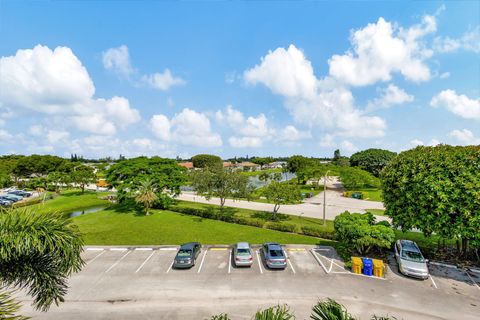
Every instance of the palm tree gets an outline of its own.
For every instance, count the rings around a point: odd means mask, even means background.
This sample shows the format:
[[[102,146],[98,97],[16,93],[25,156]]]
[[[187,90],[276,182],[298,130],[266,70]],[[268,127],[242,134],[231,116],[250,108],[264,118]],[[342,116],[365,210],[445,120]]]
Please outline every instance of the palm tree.
[[[135,197],[135,201],[138,203],[143,205],[145,209],[146,213],[146,215],[149,215],[149,210],[157,200],[159,198],[156,194],[156,187],[152,180],[150,179],[146,179],[142,181],[140,181],[140,185],[138,189],[137,188],[137,193]]]
[[[342,305],[331,299],[327,299],[326,301],[320,301],[312,308],[312,312],[311,319],[316,320],[356,320],[352,315],[348,313],[347,309]]]
[[[295,319],[295,317],[288,306],[286,305],[278,305],[276,306],[267,308],[267,309],[257,311],[257,312],[253,318],[253,320],[291,320]]]
[[[6,287],[14,287],[27,290],[28,294],[34,298],[33,304],[37,310],[46,311],[53,303],[57,305],[62,302],[67,291],[67,279],[72,273],[80,271],[84,263],[80,255],[83,249],[83,241],[76,225],[59,213],[40,214],[28,208],[0,211],[0,271],[0,318],[13,319],[25,319],[20,316],[13,316],[18,310],[19,305],[11,299],[11,292],[5,290]]]

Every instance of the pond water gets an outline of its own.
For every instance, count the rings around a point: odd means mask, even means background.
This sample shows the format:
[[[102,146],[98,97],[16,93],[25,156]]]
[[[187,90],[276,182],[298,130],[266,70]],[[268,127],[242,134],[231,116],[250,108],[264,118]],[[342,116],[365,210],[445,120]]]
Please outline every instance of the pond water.
[[[103,210],[107,208],[106,206],[95,206],[97,207],[92,207],[75,211],[69,214],[69,217],[76,217],[85,214],[96,212]]]

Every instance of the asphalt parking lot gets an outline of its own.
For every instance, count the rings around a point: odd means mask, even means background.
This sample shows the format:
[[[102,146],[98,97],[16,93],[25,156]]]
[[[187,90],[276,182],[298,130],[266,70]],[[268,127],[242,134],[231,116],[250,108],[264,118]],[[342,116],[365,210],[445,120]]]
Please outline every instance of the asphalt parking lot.
[[[329,297],[335,299],[348,307],[350,311],[364,319],[370,319],[371,314],[395,316],[399,319],[478,319],[480,312],[480,275],[474,272],[430,265],[431,279],[423,281],[407,278],[398,273],[393,261],[387,269],[386,277],[382,279],[353,274],[344,269],[342,261],[331,247],[296,246],[285,246],[288,259],[287,268],[283,270],[271,270],[266,268],[256,247],[252,268],[235,268],[231,260],[231,250],[228,246],[203,247],[194,267],[180,270],[172,268],[172,262],[178,247],[131,248],[127,247],[98,248],[94,247],[86,248],[83,254],[86,264],[81,272],[72,276],[66,302],[57,307],[53,306],[48,313],[35,312],[29,305],[31,299],[20,294],[19,299],[24,301],[24,314],[32,316],[36,319],[206,319],[216,313],[227,312],[234,319],[250,319],[253,313],[261,307],[286,303],[294,309],[298,319],[307,319],[316,300]]]

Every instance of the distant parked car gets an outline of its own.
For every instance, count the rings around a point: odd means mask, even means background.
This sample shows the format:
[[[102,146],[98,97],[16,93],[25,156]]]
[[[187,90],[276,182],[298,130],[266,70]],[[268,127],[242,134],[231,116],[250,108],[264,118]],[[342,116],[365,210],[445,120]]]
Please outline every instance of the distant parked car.
[[[21,196],[19,196],[11,194],[2,194],[1,196],[0,194],[0,199],[11,200],[11,201],[16,202],[23,199],[23,197]]]
[[[286,255],[281,245],[277,243],[264,243],[262,249],[262,254],[266,264],[268,268],[277,269],[285,269],[287,265]]]
[[[33,194],[32,193],[22,190],[11,190],[13,191],[9,191],[8,194],[18,195],[19,196],[25,197],[29,197]]]
[[[197,242],[188,243],[181,245],[176,255],[173,264],[173,268],[189,268],[194,266],[197,258],[201,250],[201,244]]]
[[[415,242],[408,240],[397,240],[395,244],[395,257],[397,261],[400,272],[404,275],[422,279],[427,279],[429,276],[429,272],[427,264],[428,260],[424,258],[419,248]]]
[[[0,198],[0,206],[9,206],[14,202],[7,200],[1,200]]]
[[[233,248],[233,259],[236,267],[244,266],[249,267],[253,264],[253,258],[252,251],[249,244],[246,242],[240,242],[236,244],[235,244]]]

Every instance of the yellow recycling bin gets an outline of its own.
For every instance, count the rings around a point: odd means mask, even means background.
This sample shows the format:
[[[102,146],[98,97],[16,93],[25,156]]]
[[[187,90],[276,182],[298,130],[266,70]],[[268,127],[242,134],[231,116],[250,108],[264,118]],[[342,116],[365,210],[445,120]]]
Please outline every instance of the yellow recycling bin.
[[[382,260],[376,259],[372,259],[373,263],[373,275],[377,277],[384,277],[384,274],[385,266]]]
[[[360,274],[362,273],[362,269],[363,265],[362,260],[360,257],[352,257],[352,269],[353,273]]]

